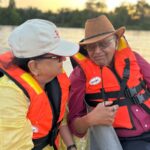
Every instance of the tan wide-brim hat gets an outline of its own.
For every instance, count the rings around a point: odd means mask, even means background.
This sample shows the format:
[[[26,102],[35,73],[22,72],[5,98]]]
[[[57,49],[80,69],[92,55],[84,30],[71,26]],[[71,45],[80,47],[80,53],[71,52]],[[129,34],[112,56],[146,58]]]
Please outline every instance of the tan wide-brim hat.
[[[83,40],[81,40],[79,44],[82,46],[83,45],[91,44],[102,40],[112,35],[116,34],[118,37],[119,38],[123,35],[125,31],[125,27],[120,27],[119,29],[115,30],[112,24],[109,20],[105,15],[101,15],[101,16],[91,19],[88,19],[85,24],[85,36]]]

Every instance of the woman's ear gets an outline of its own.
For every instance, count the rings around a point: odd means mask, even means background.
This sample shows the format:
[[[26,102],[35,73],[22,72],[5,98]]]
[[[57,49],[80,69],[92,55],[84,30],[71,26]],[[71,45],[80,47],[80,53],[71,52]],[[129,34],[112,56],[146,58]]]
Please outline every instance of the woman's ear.
[[[28,62],[28,66],[29,70],[31,73],[32,74],[35,76],[38,76],[38,73],[37,64],[35,60],[31,60]]]
[[[115,49],[118,50],[119,46],[119,39],[116,35],[115,45]]]

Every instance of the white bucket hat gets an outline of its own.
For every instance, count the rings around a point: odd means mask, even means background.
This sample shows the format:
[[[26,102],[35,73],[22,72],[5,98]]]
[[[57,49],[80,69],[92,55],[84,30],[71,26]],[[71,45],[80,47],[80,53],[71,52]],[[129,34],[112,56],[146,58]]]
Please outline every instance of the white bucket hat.
[[[27,58],[39,56],[44,54],[49,53],[56,55],[63,56],[71,56],[78,52],[79,48],[79,46],[78,45],[68,41],[61,39],[58,32],[57,28],[54,23],[51,22],[46,20],[38,19],[32,19],[25,22],[19,26],[13,31],[9,37],[8,42],[14,55],[15,56],[19,58]]]

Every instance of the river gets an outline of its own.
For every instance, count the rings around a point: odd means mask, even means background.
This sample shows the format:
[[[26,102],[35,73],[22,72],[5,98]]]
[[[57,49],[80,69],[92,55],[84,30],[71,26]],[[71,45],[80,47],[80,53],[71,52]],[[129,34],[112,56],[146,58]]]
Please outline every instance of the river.
[[[137,51],[140,54],[148,61],[150,60],[150,47],[149,49],[150,43],[150,31],[132,31],[127,30],[125,33],[125,36],[133,50]],[[80,28],[59,28],[60,34],[61,37],[66,39],[70,41],[78,43],[84,36],[84,29]],[[15,27],[13,26],[0,26],[0,53],[1,53],[9,49],[7,42],[8,37],[11,32]],[[69,75],[72,69],[69,59],[67,59],[67,60],[64,64],[64,66],[66,69],[68,75]]]

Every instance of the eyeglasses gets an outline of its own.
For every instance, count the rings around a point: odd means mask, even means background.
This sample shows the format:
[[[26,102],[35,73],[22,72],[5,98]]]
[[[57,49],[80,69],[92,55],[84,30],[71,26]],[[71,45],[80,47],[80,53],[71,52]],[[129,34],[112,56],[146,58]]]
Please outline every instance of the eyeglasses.
[[[103,41],[92,44],[87,44],[89,45],[84,46],[84,50],[85,49],[88,51],[92,51],[96,49],[98,47],[99,47],[103,50],[104,50],[109,47],[112,43],[112,41],[116,38],[114,37],[108,40],[107,38],[107,40],[103,40]]]
[[[34,59],[40,59],[38,60],[43,59],[51,59],[58,60],[58,62],[62,62],[64,57],[62,56],[41,56]]]

